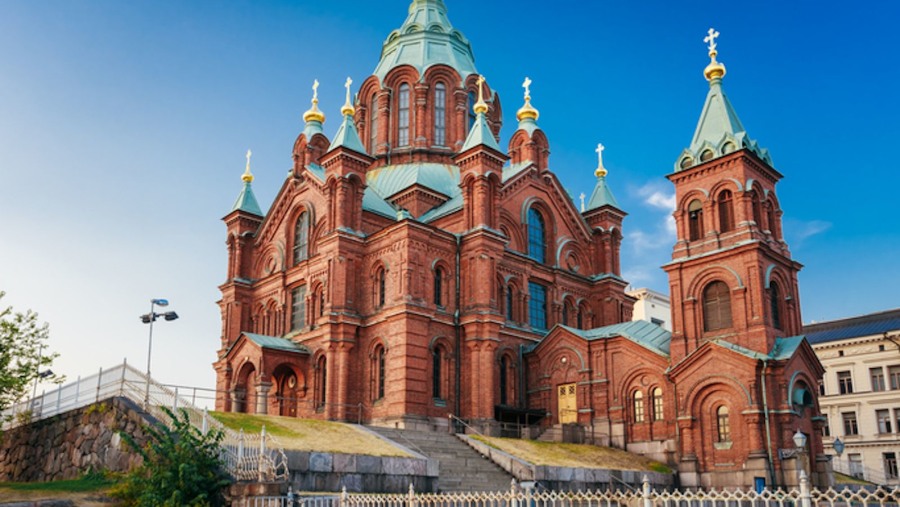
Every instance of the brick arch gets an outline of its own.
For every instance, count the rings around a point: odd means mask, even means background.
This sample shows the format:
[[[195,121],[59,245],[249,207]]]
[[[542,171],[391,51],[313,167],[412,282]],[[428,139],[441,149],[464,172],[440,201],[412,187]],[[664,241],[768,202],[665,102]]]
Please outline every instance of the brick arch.
[[[234,400],[233,412],[255,413],[256,409],[256,398],[255,385],[259,378],[259,366],[252,360],[246,357],[235,370],[237,373],[233,378],[233,383],[230,390]]]
[[[462,78],[454,68],[444,64],[437,64],[429,67],[425,70],[422,80],[429,85],[429,89],[433,89],[434,84],[440,81],[444,81],[447,88],[448,94],[454,89],[464,88],[464,83]]]
[[[719,264],[708,266],[693,277],[687,287],[686,294],[698,300],[702,300],[702,291],[711,282],[717,280],[723,281],[733,292],[735,288],[744,288],[745,286],[739,274],[730,267]]]
[[[695,413],[699,405],[707,394],[710,389],[723,389],[726,387],[731,390],[732,398],[736,403],[740,399],[740,405],[735,405],[744,408],[752,405],[752,399],[750,391],[735,377],[731,375],[719,374],[705,375],[693,383],[687,390],[683,396],[685,401],[682,408],[689,413]]]
[[[561,368],[557,365],[563,364],[562,358],[567,358],[565,369],[574,368],[578,371],[584,371],[587,367],[584,357],[580,351],[569,345],[561,345],[554,350],[547,358],[545,365],[545,372],[552,376],[552,373]],[[578,365],[573,364],[568,359],[572,357],[578,361]]]
[[[738,179],[728,177],[716,182],[708,191],[708,195],[716,198],[721,191],[726,189],[731,190],[736,193],[738,192],[742,192],[744,189],[741,183]]]
[[[632,391],[635,387],[640,385],[638,381],[641,376],[647,376],[652,378],[646,387],[640,386],[641,391],[647,391],[643,394],[648,394],[651,386],[657,386],[663,383],[664,381],[660,370],[644,365],[637,365],[625,371],[621,378],[622,378],[618,388],[618,393],[619,399],[629,400],[628,393]]]
[[[745,387],[732,377],[723,375],[706,376],[691,387],[685,407],[690,414],[694,415],[695,421],[690,431],[693,438],[693,450],[702,464],[707,467],[711,466],[718,436],[717,408],[724,406],[728,409],[730,430],[734,447],[722,450],[735,465],[740,465],[744,454],[737,431],[742,431],[745,426],[743,413],[752,403]],[[746,396],[746,404],[743,397]]]
[[[285,269],[285,253],[282,241],[274,241],[257,255],[254,263],[253,270],[257,278],[261,279]]]
[[[687,214],[688,210],[688,206],[692,201],[697,200],[701,201],[701,203],[706,203],[710,198],[710,193],[708,190],[701,188],[695,188],[686,192],[682,197],[678,203],[676,210],[677,213]]]
[[[515,218],[507,209],[501,207],[500,214],[500,228],[506,227],[510,241],[509,249],[521,252],[524,248],[524,239],[522,236],[522,232],[516,223]]]
[[[586,253],[579,242],[570,237],[561,237],[557,240],[558,244],[556,255],[556,260],[558,265],[568,270],[567,266],[562,265],[570,253],[574,257],[576,265],[580,266],[579,272],[587,273],[592,272],[590,264],[590,258]]]

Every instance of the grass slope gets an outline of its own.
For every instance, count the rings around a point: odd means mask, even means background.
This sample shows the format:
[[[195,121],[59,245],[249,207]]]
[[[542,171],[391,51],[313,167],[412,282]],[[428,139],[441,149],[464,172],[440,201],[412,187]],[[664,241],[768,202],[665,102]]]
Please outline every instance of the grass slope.
[[[408,453],[378,437],[353,425],[318,420],[224,412],[211,412],[209,413],[227,427],[234,430],[243,429],[245,433],[259,433],[265,424],[267,433],[273,436],[287,449],[333,453],[362,454],[378,456],[390,456],[411,457]]]
[[[671,473],[670,469],[665,465],[632,453],[616,449],[591,445],[548,442],[515,439],[474,436],[474,438],[492,447],[517,457],[534,465],[630,470]]]

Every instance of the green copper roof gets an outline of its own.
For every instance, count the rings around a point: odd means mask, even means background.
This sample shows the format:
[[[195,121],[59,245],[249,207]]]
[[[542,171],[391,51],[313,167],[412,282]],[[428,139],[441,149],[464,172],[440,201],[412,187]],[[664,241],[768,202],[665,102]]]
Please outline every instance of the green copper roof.
[[[371,170],[366,173],[366,183],[368,187],[373,188],[381,195],[388,198],[413,185],[421,185],[446,196],[450,197],[460,193],[459,184],[460,176],[458,167],[450,164],[428,163],[411,163],[390,165]]]
[[[303,133],[308,141],[316,134],[324,134],[322,121],[315,120],[311,120],[306,122],[305,129],[304,127]]]
[[[767,149],[760,147],[756,141],[750,138],[739,119],[735,110],[725,94],[721,84],[721,78],[713,78],[710,82],[710,88],[700,116],[690,147],[686,148],[676,162],[675,171],[680,171],[698,164],[743,148],[747,148],[771,166],[772,161]]]
[[[776,338],[773,348],[768,354],[763,354],[723,340],[716,340],[712,342],[717,345],[734,351],[740,354],[754,359],[763,360],[786,360],[793,356],[797,349],[806,337],[802,335],[792,337]]]
[[[586,330],[582,330],[561,325],[559,326],[589,341],[594,340],[606,339],[621,336],[630,340],[661,355],[668,356],[670,347],[671,333],[658,325],[642,320],[637,320]]]
[[[253,214],[259,216],[264,216],[259,206],[251,187],[251,183],[246,181],[242,190],[233,206],[232,211],[241,211]]]
[[[367,187],[364,191],[362,204],[363,210],[375,213],[391,219],[397,219],[397,209],[386,201],[384,197],[380,195],[376,189],[372,187]]]
[[[308,348],[285,338],[262,335],[244,332],[244,336],[262,348],[281,350],[300,353],[308,353],[310,352]]]
[[[620,208],[614,196],[606,183],[605,176],[598,176],[596,184],[586,207],[585,211],[589,211],[597,209],[603,206],[612,206],[618,208]]]
[[[441,64],[447,65],[459,72],[462,82],[468,75],[476,73],[473,54],[469,42],[459,31],[455,30],[448,19],[446,6],[442,0],[415,0],[410,4],[408,16],[400,28],[391,32],[383,45],[380,60],[374,73],[382,83],[388,71],[401,65],[409,65],[417,69],[420,76],[424,76],[424,71],[432,65]]]
[[[345,114],[343,120],[329,147],[328,152],[340,146],[344,147],[363,154],[368,154],[360,139],[354,124],[352,116]]]
[[[462,153],[478,145],[485,145],[501,153],[503,153],[492,132],[487,124],[486,118],[484,113],[478,113],[474,122],[470,130],[463,146],[459,151]]]

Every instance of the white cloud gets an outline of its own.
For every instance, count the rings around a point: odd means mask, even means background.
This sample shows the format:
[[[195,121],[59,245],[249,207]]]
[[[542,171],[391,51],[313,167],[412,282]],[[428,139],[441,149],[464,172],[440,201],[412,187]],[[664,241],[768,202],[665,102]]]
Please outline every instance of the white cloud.
[[[669,190],[661,188],[658,183],[652,182],[645,185],[637,190],[638,195],[642,197],[645,204],[655,208],[671,212],[675,210],[675,194]]]
[[[794,231],[799,242],[810,237],[826,231],[831,228],[832,224],[830,222],[819,220],[814,220],[801,223],[799,229]]]

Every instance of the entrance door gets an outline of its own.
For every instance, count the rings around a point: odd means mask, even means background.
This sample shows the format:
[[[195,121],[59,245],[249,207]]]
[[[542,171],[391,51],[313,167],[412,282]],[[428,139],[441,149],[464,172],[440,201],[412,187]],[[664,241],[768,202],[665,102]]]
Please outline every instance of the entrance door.
[[[570,383],[568,384],[562,384],[558,386],[558,419],[561,424],[571,423],[575,423],[577,419],[576,383]]]

